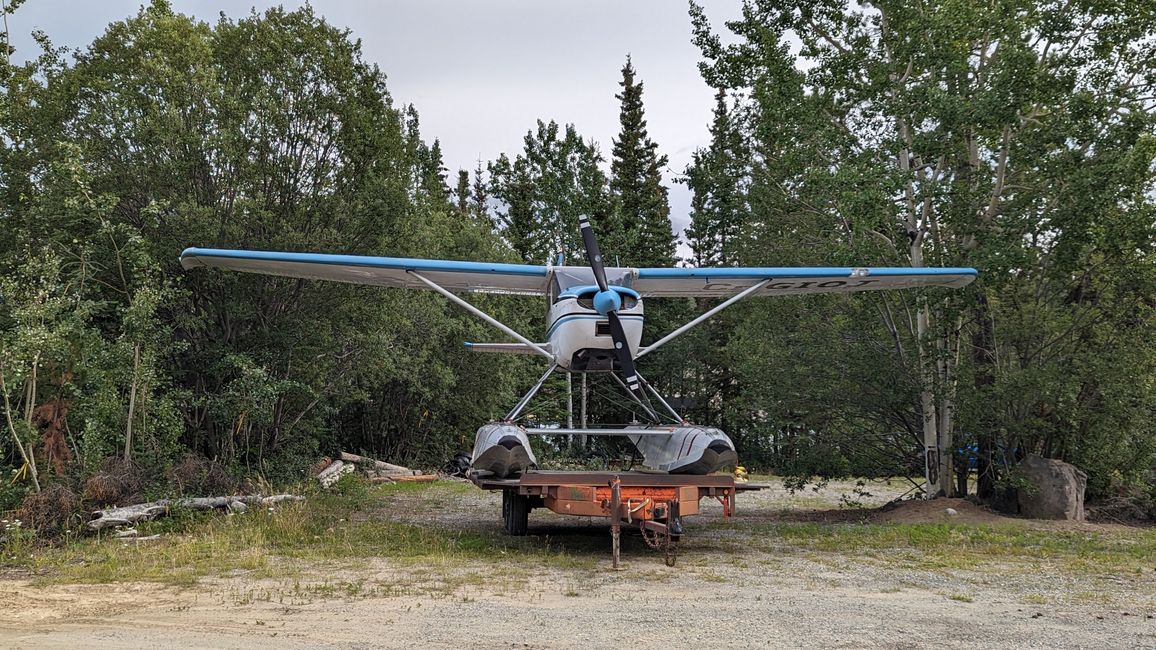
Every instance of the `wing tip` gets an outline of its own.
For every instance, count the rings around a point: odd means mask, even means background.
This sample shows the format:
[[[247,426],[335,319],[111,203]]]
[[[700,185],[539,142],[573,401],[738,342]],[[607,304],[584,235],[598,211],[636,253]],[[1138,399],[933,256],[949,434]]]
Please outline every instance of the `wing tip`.
[[[198,256],[200,249],[193,247],[189,247],[182,251],[178,259],[183,269],[188,270],[198,267],[204,266],[203,262],[198,259]]]

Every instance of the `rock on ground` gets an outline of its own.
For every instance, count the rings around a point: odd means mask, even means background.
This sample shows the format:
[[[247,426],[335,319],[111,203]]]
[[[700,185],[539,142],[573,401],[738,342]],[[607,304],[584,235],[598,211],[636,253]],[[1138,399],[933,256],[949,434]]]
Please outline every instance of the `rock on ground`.
[[[1035,519],[1055,519],[1081,521],[1085,520],[1084,499],[1087,482],[1087,475],[1073,465],[1054,459],[1049,459],[1030,453],[1019,465],[1020,470],[1030,485],[1029,489],[1020,489],[1018,495],[1019,513],[1023,516]]]

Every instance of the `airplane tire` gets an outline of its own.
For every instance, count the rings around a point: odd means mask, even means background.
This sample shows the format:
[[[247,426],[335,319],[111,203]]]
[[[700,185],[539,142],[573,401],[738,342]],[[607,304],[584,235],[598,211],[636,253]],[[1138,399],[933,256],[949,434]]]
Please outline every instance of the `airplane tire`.
[[[503,516],[506,533],[512,536],[523,536],[527,534],[528,524],[528,517],[530,509],[529,496],[520,495],[512,490],[503,490]]]

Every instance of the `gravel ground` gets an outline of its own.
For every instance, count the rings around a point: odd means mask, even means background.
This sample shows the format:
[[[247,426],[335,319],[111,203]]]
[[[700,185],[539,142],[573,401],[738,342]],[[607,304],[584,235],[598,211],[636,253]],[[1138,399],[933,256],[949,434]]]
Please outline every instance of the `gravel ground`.
[[[854,485],[836,483],[825,490],[792,495],[776,485],[761,493],[739,495],[739,521],[726,527],[716,522],[721,512],[714,505],[690,525],[677,566],[670,569],[635,536],[625,536],[623,570],[610,570],[605,521],[564,518],[537,511],[531,516],[531,534],[552,539],[597,565],[566,570],[516,559],[423,567],[374,557],[358,571],[303,566],[305,579],[254,580],[242,574],[207,580],[191,590],[146,584],[34,586],[21,580],[0,581],[0,647],[297,648],[403,647],[556,648],[736,646],[741,647],[971,647],[979,644],[1031,648],[1083,647],[1104,648],[1156,647],[1156,557],[1137,575],[1086,575],[1054,571],[1043,561],[1031,568],[994,565],[967,571],[857,558],[853,553],[817,553],[776,547],[774,540],[752,543],[751,522],[853,520],[863,512],[830,510]],[[424,525],[499,530],[500,495],[473,491],[434,499],[434,518],[423,517]],[[383,512],[366,515],[416,520],[419,494],[397,494]],[[876,515],[889,520],[946,518],[938,502]],[[877,506],[907,490],[898,485],[869,488],[873,495],[856,499]],[[999,521],[998,516],[961,505],[961,516],[980,522]]]

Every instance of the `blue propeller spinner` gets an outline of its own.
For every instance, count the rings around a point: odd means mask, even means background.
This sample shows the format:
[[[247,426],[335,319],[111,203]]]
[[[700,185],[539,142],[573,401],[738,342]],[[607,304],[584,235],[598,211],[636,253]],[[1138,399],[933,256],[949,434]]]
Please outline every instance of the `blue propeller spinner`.
[[[622,306],[622,299],[618,292],[613,290],[601,290],[593,297],[593,306],[601,315],[606,316],[611,312],[617,312]]]

